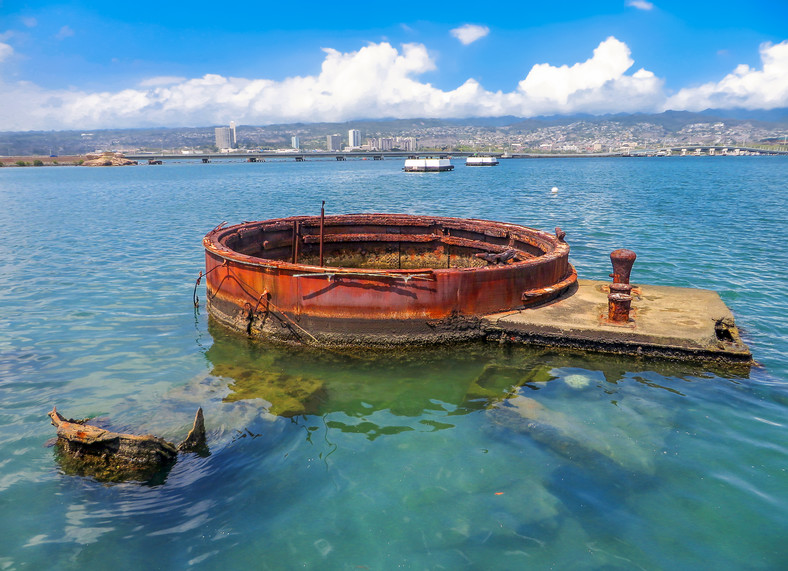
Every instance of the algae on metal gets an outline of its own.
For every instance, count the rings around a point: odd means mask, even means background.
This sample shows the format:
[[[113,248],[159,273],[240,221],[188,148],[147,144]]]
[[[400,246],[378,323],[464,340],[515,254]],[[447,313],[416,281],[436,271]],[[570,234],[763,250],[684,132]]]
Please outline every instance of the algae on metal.
[[[500,400],[501,396],[508,394],[520,387],[526,387],[537,390],[541,384],[548,382],[556,378],[551,372],[552,368],[546,365],[536,365],[532,368],[490,363],[483,370],[473,381],[469,387],[466,398],[473,399]]]
[[[229,378],[233,380],[229,386],[230,392],[224,399],[225,403],[248,399],[260,398],[271,403],[270,413],[285,417],[289,417],[306,414],[315,414],[320,404],[325,398],[324,383],[317,379],[296,376],[281,372],[252,369],[230,364],[222,364],[214,367],[212,375]]]

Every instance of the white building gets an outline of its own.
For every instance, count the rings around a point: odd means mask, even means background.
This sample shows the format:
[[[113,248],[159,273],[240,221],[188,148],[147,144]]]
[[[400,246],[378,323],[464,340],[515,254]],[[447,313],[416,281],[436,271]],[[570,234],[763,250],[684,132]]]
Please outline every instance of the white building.
[[[348,146],[355,148],[360,147],[362,144],[361,135],[361,131],[356,129],[350,129],[348,132]]]
[[[300,137],[298,136],[292,136],[291,139],[291,147],[296,150],[300,150]]]
[[[407,151],[414,151],[418,150],[418,143],[417,139],[410,137],[397,137],[397,143],[400,149]]]
[[[219,127],[215,128],[215,144],[218,149],[232,149],[236,147],[236,143],[235,126],[234,122],[231,122],[230,127]]]

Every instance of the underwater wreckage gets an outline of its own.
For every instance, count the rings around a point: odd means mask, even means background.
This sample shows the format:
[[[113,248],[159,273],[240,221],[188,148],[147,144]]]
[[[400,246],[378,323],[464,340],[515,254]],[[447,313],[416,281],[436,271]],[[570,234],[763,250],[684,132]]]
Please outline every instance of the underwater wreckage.
[[[48,415],[57,432],[56,446],[60,465],[65,473],[92,477],[102,482],[149,481],[164,473],[176,463],[179,453],[193,452],[202,455],[209,455],[206,437],[202,407],[197,410],[192,428],[185,439],[177,445],[152,435],[137,435],[114,432],[87,423],[87,419],[67,419],[54,408]]]
[[[455,218],[393,214],[357,214],[326,216],[303,216],[217,227],[204,238],[209,315],[231,328],[257,336],[299,340],[321,344],[392,344],[458,340],[477,337],[480,317],[552,299],[575,283],[577,275],[568,260],[569,249],[559,228],[556,235],[513,224]]]

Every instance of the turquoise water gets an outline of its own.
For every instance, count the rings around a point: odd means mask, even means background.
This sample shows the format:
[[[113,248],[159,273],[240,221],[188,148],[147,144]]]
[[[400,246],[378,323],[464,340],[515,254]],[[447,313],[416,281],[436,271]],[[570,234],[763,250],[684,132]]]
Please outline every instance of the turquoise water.
[[[185,163],[110,169],[62,167],[0,169],[0,265],[0,569],[84,568],[313,569],[781,569],[788,560],[788,443],[786,436],[788,404],[788,225],[784,222],[788,157],[509,160],[494,168],[458,168],[443,174],[405,174],[400,161]],[[192,307],[192,288],[203,263],[202,236],[217,224],[319,212],[322,199],[329,213],[397,212],[485,218],[566,231],[580,277],[607,280],[610,251],[624,246],[637,252],[634,282],[716,289],[732,310],[759,366],[748,370],[479,344],[389,353],[344,352],[267,346],[234,336],[209,323],[204,309]],[[109,485],[64,473],[48,443],[55,433],[45,414],[55,405],[69,417],[99,416],[113,430],[151,432],[176,442],[186,434],[197,406],[205,410],[211,456],[183,456],[161,483]],[[258,379],[272,375],[323,389],[308,413],[275,417],[261,396]],[[524,422],[523,410],[538,411],[540,422]]]

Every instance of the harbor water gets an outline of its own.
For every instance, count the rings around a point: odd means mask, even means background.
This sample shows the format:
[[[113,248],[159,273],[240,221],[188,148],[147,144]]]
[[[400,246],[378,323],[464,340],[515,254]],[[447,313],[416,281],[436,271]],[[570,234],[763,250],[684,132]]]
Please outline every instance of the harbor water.
[[[788,195],[788,157],[673,157],[504,160],[498,166],[437,173],[403,173],[401,161],[168,162],[161,166],[2,168],[0,176],[0,392],[0,570],[31,569],[701,569],[782,569],[788,559],[788,239],[785,206]],[[608,280],[611,250],[627,247],[637,253],[632,282],[717,290],[730,309],[758,364],[745,369],[484,343],[390,351],[330,350],[264,344],[230,333],[207,319],[204,285],[197,287],[200,308],[191,303],[195,282],[205,262],[201,238],[217,224],[318,213],[324,199],[327,213],[390,212],[501,220],[549,231],[561,226],[580,278]],[[88,418],[120,432],[153,433],[176,443],[186,435],[197,407],[204,408],[210,456],[183,455],[171,470],[148,482],[105,483],[67,472],[50,441],[55,433],[46,415],[55,405],[65,417]],[[289,391],[285,396],[271,393],[272,383]]]

